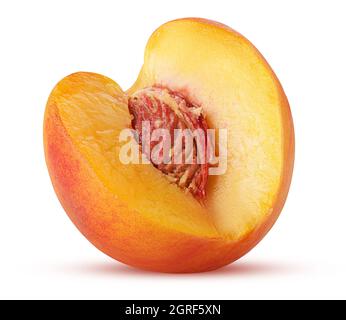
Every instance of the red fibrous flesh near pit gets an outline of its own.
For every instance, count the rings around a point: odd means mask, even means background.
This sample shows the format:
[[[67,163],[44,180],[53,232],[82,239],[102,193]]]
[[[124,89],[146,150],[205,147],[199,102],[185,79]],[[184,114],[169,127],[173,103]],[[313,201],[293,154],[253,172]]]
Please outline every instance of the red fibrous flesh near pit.
[[[190,103],[180,95],[168,89],[159,87],[150,87],[138,91],[131,96],[128,103],[129,110],[132,116],[132,127],[137,131],[139,144],[142,146],[142,151],[157,169],[161,171],[171,181],[176,184],[181,188],[191,193],[198,200],[203,201],[206,196],[206,187],[208,176],[207,149],[207,131],[208,127],[202,112],[202,108],[195,106]],[[170,135],[170,151],[168,160],[160,163],[153,161],[150,151],[159,143],[165,142],[163,135],[159,141],[150,141],[150,150],[144,147],[143,127],[144,123],[150,124],[150,136],[155,129],[167,129]],[[188,130],[197,134],[201,139],[194,137],[190,158],[186,154],[180,158],[183,160],[178,163],[174,157],[175,154],[174,149],[178,147],[174,129]],[[198,152],[202,150],[204,157],[203,161],[198,161]],[[185,137],[181,137],[183,154],[186,146]],[[202,145],[197,146],[197,143],[202,143]]]

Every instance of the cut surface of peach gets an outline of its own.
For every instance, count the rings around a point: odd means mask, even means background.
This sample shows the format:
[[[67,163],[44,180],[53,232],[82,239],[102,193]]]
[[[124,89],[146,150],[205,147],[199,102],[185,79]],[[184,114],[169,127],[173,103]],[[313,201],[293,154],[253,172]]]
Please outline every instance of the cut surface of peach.
[[[149,40],[145,52],[144,63],[137,80],[129,90],[124,91],[110,78],[95,73],[79,72],[62,79],[53,90],[47,104],[44,123],[44,141],[46,160],[54,188],[65,210],[78,229],[98,248],[110,256],[129,265],[150,270],[166,272],[195,272],[211,270],[225,265],[241,257],[259,242],[277,219],[286,198],[292,174],[294,151],[294,137],[292,120],[288,103],[280,83],[266,61],[252,44],[242,36],[228,27],[208,20],[189,18],[168,22],[156,30]],[[203,204],[190,193],[184,191],[165,177],[163,173],[151,164],[125,164],[120,161],[121,143],[118,138],[123,128],[131,128],[132,117],[128,107],[129,98],[141,90],[157,86],[165,88],[178,93],[193,105],[202,108],[209,128],[227,129],[227,171],[221,175],[209,176]]]

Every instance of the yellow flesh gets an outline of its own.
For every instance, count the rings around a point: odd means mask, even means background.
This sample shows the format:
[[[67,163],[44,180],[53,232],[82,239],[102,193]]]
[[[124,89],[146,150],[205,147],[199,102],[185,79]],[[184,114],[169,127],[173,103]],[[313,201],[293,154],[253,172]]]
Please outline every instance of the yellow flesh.
[[[62,121],[77,147],[106,186],[125,204],[159,223],[181,231],[206,237],[216,237],[215,224],[219,232],[231,239],[239,238],[255,228],[271,211],[280,186],[283,169],[283,145],[284,141],[280,94],[278,85],[270,70],[256,50],[240,35],[202,22],[183,20],[168,23],[157,30],[150,39],[146,49],[145,62],[138,79],[128,94],[157,83],[183,93],[194,104],[202,106],[210,128],[228,128],[228,169],[226,175],[209,177],[206,209],[202,208],[192,196],[184,193],[176,186],[169,183],[162,173],[150,165],[124,165],[119,162],[119,131],[130,126],[130,117],[127,107],[127,98],[119,87],[105,76],[100,82],[100,76],[85,74],[83,88],[79,87],[82,80],[73,77],[67,78],[57,86],[54,101],[58,107]]]
[[[187,94],[190,101],[203,107],[210,128],[228,128],[228,169],[226,175],[210,177],[207,193],[207,205],[220,232],[233,239],[243,236],[257,226],[259,222],[271,212],[279,189],[284,168],[284,144],[283,117],[281,113],[282,101],[282,92],[273,73],[255,48],[239,34],[201,21],[179,20],[162,25],[151,37],[147,45],[144,64],[138,79],[129,93],[156,83]]]

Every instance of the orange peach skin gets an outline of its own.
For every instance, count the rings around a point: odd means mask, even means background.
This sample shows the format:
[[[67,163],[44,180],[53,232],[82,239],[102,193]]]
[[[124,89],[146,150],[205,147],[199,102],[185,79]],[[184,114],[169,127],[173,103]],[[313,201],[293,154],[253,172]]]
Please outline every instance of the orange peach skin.
[[[152,271],[181,273],[188,272],[199,272],[217,269],[234,261],[241,257],[256,245],[270,229],[276,220],[284,204],[288,191],[292,174],[294,153],[293,126],[289,106],[282,89],[277,81],[279,90],[282,98],[281,104],[285,135],[284,150],[285,167],[273,210],[257,227],[239,239],[232,240],[222,236],[216,232],[211,236],[196,235],[173,228],[151,219],[130,208],[108,189],[95,173],[90,164],[78,150],[61,120],[59,109],[53,97],[48,101],[45,115],[44,128],[44,145],[47,165],[54,188],[61,203],[70,218],[84,236],[94,245],[106,254],[128,265]],[[78,83],[78,78],[87,76],[87,73],[78,73],[70,76]],[[267,65],[273,77],[275,76],[263,58],[263,63]],[[106,80],[99,76],[101,82]],[[94,73],[89,76],[98,77]],[[218,25],[221,29],[226,27]]]

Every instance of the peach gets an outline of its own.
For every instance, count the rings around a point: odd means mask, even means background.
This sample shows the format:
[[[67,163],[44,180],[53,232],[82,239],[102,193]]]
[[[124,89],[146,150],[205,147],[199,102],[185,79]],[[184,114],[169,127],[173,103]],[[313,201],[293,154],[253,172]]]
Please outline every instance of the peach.
[[[198,272],[216,269],[235,261],[255,246],[274,224],[285,202],[292,174],[294,154],[294,133],[289,104],[277,77],[257,49],[243,36],[224,25],[204,19],[187,18],[168,22],[156,30],[149,40],[145,52],[145,60],[137,81],[128,91],[124,91],[112,80],[99,74],[80,72],[70,75],[59,82],[48,99],[44,122],[44,146],[47,165],[54,188],[61,203],[70,218],[84,236],[101,251],[119,261],[138,268],[163,272]],[[131,163],[125,164],[118,158],[122,146],[118,137],[124,128],[138,129],[136,119],[160,120],[172,130],[173,123],[191,127],[227,128],[227,170],[223,175],[205,176],[206,167],[195,163],[184,167],[180,176],[171,168]],[[148,108],[150,101],[144,99],[157,93],[153,101],[169,115],[179,115],[171,124],[150,112],[143,114],[143,108]],[[204,112],[194,117],[191,112],[199,108]],[[169,100],[161,99],[164,91]],[[181,109],[173,109],[173,104]]]

